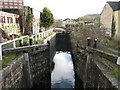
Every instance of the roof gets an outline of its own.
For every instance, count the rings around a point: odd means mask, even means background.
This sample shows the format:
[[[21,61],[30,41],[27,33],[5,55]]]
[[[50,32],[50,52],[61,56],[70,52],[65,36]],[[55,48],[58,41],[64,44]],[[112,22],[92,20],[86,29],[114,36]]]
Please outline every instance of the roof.
[[[115,2],[111,1],[106,2],[108,3],[113,10],[113,11],[120,10],[120,1],[113,1]]]

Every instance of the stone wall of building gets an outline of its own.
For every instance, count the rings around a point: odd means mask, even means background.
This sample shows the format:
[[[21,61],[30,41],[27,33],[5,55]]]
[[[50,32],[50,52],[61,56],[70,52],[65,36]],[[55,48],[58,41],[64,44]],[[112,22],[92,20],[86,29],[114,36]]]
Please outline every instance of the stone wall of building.
[[[104,8],[101,14],[100,21],[102,25],[105,29],[106,31],[106,35],[107,33],[110,37],[111,35],[112,24],[113,16],[113,11],[111,7],[110,7],[108,3],[107,3]]]
[[[115,31],[114,29],[115,35],[114,37],[115,39],[116,40],[120,43],[120,24],[119,26],[120,22],[120,10],[116,11],[114,11],[114,22],[115,28],[114,26]]]

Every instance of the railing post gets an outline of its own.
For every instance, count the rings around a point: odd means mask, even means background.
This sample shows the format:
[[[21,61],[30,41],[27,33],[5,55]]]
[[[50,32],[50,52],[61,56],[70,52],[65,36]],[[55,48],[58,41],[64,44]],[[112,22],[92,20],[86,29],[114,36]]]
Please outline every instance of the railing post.
[[[0,45],[0,60],[2,60],[2,45]]]
[[[13,44],[13,48],[16,48],[16,43],[14,39]]]
[[[50,50],[50,41],[47,40],[48,47]]]
[[[45,36],[45,32],[43,32],[43,39]]]
[[[22,40],[20,38],[19,43],[20,47],[23,45]]]
[[[33,40],[30,36],[29,40],[29,44],[32,45],[33,45]]]
[[[37,36],[36,34],[35,39],[37,42]]]
[[[44,38],[46,35],[46,30],[44,33]]]
[[[97,40],[99,39],[95,39],[94,42],[94,46],[92,47],[96,48],[97,46]]]
[[[43,31],[41,34],[41,38],[43,38]]]
[[[39,35],[39,40],[40,38],[40,33]]]
[[[21,41],[23,45],[23,37],[21,40]]]
[[[27,38],[28,39],[27,42],[29,45],[30,39],[29,35]]]

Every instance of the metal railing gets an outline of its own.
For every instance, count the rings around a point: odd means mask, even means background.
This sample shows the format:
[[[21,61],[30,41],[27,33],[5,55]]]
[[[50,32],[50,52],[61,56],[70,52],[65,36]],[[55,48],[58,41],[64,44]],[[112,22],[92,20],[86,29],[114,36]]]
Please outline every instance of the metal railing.
[[[22,37],[11,40],[10,40],[6,42],[0,43],[0,60],[4,59],[3,58],[2,52],[3,50],[3,46],[8,44],[12,43],[12,47],[15,48],[17,47],[17,41],[21,41],[19,42],[23,43],[23,39],[28,38],[28,42],[29,44],[29,40],[32,39],[34,40],[32,41],[36,41],[40,39],[41,38],[43,38],[47,36],[54,31],[52,30],[54,29],[51,29],[44,31],[31,36],[25,35],[27,36],[22,36]]]

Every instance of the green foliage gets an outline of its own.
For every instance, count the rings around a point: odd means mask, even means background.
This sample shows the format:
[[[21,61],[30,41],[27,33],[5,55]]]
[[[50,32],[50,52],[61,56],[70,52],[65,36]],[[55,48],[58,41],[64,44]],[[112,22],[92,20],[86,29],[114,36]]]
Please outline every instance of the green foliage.
[[[106,74],[112,77],[120,79],[120,67],[114,63],[113,63],[110,61],[104,58],[101,58],[102,62],[103,60],[104,62],[110,69],[111,70],[106,73]]]
[[[112,24],[112,37],[114,37],[116,31],[115,28],[115,22],[113,17]]]
[[[8,54],[3,56],[2,65],[3,68],[7,66],[8,63],[12,61],[21,54],[15,53],[10,53],[12,54]]]
[[[25,28],[26,26],[25,30],[25,34],[29,34],[30,32],[31,24],[33,20],[33,16],[30,11],[29,9],[28,12],[26,16],[25,23]]]
[[[51,26],[54,22],[54,18],[53,15],[50,10],[46,7],[45,7],[41,13],[40,16],[41,26],[45,28],[47,28]]]

